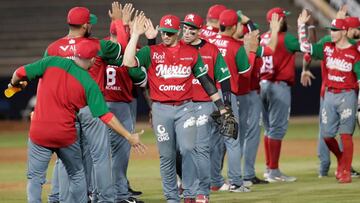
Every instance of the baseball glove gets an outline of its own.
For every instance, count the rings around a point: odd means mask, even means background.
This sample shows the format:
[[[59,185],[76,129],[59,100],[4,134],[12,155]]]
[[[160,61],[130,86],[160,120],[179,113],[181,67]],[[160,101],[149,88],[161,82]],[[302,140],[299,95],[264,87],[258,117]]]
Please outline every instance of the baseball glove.
[[[214,111],[211,115],[211,116],[217,125],[219,125],[220,129],[220,132],[223,136],[228,137],[235,139],[237,139],[238,135],[238,124],[230,108],[226,108],[228,112],[222,115],[221,116],[220,111]]]

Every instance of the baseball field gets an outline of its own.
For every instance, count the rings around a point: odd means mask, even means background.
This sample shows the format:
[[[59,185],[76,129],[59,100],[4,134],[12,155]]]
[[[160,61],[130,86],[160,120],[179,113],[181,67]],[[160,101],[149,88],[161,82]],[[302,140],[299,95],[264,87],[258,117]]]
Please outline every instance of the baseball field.
[[[229,203],[231,202],[262,203],[360,203],[360,178],[355,178],[351,184],[338,184],[335,179],[334,174],[336,162],[332,156],[333,163],[330,172],[330,177],[318,178],[317,174],[317,170],[319,163],[316,155],[317,135],[318,128],[317,123],[317,119],[315,118],[299,118],[291,119],[289,129],[284,142],[281,155],[281,163],[280,168],[287,174],[298,177],[298,181],[293,183],[274,183],[266,185],[256,186],[251,186],[252,192],[246,193],[212,192],[211,197],[211,202],[220,202]],[[0,123],[0,203],[21,203],[26,202],[26,170],[27,138],[26,123],[10,123]],[[161,186],[158,154],[151,128],[146,123],[139,123],[137,129],[145,128],[146,132],[142,137],[143,141],[148,147],[147,153],[143,155],[132,153],[128,174],[131,184],[134,189],[144,191],[140,199],[148,203],[164,202]],[[357,130],[354,135],[355,135],[354,143],[355,149],[353,165],[356,169],[360,169],[360,147],[359,131]],[[261,177],[264,170],[264,159],[263,146],[261,142],[258,154],[256,169],[259,177]],[[53,160],[49,166],[48,175],[48,183],[44,185],[43,202],[46,202],[50,187]]]

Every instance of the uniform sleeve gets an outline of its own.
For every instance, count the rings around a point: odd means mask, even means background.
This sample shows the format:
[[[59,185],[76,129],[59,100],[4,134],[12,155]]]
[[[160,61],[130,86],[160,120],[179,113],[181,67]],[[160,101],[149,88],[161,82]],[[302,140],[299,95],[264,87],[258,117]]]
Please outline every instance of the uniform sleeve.
[[[147,73],[145,68],[143,67],[140,67],[136,68],[130,68],[128,69],[128,73],[131,79],[135,85],[140,85],[144,83],[145,81],[146,83],[147,77]]]
[[[109,40],[99,40],[100,46],[100,50],[98,54],[103,60],[107,61],[113,59],[111,60],[116,60],[121,58],[121,53],[122,49],[121,45],[113,42]]]
[[[324,43],[314,43],[316,44],[312,44],[311,47],[311,53],[310,53],[312,57],[313,58],[317,60],[321,60],[323,59],[323,55]]]
[[[196,78],[198,78],[206,74],[207,74],[207,69],[204,64],[202,58],[198,52],[197,61],[193,68],[193,73]]]
[[[242,74],[250,70],[250,66],[248,58],[246,52],[245,48],[242,46],[237,52],[235,58],[238,70],[238,73]]]
[[[295,53],[293,52],[298,52],[302,51],[300,49],[300,44],[297,38],[291,34],[290,33],[286,33],[284,41],[286,49],[290,52]]]
[[[323,37],[315,44],[322,44],[323,45],[327,42],[331,42],[331,36],[329,35],[327,35]]]
[[[151,63],[150,52],[150,47],[148,46],[146,46],[142,48],[137,52],[135,57],[137,61],[137,67],[146,67],[144,68],[148,69]]]
[[[92,81],[91,84],[88,85],[86,91],[86,95],[87,103],[94,118],[95,117],[99,117],[109,112],[109,111],[103,96],[98,86],[95,82],[96,81]]]
[[[226,63],[222,55],[218,51],[214,68],[214,73],[215,79],[217,82],[221,82],[229,78],[230,78],[230,73]]]
[[[354,71],[357,77],[358,82],[360,82],[360,61],[357,61],[354,65]]]
[[[41,77],[47,68],[47,64],[52,60],[53,60],[54,57],[46,57],[42,59],[30,64],[26,65],[25,64],[25,69],[26,75],[29,80],[32,80],[36,78]]]

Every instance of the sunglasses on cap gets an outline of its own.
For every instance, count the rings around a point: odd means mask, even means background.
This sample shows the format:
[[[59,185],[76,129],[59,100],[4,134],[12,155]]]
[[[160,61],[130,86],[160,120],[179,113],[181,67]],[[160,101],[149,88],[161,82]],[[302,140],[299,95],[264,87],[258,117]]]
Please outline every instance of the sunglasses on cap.
[[[160,32],[161,35],[165,35],[169,37],[171,37],[175,35],[177,33],[168,32],[164,31],[160,31]]]

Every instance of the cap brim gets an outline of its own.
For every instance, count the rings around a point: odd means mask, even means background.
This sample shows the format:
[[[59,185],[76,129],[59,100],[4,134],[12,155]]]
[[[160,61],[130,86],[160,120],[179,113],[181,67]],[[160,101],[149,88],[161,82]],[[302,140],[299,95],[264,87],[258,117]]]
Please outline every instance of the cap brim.
[[[325,29],[334,30],[336,31],[343,30],[332,26],[328,26],[324,28],[327,28]]]
[[[161,28],[160,26],[159,31],[161,31],[173,33],[177,33],[178,31],[178,30],[170,28]]]
[[[97,16],[93,14],[90,14],[90,18],[89,23],[92,24],[96,24],[98,20]]]
[[[196,29],[200,29],[200,27],[196,26],[194,23],[190,22],[181,21],[181,23]]]

